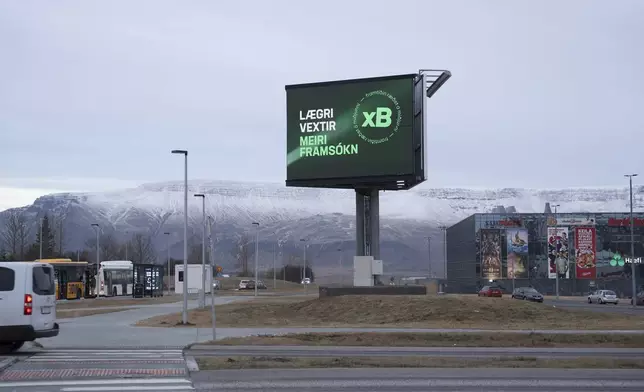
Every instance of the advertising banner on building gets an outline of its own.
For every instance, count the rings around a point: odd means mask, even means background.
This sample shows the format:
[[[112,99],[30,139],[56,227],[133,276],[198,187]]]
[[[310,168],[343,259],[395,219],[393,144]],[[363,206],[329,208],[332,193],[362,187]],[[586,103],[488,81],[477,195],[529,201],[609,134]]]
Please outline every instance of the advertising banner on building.
[[[568,227],[548,227],[547,231],[548,241],[548,248],[549,270],[548,277],[551,279],[556,279],[558,270],[560,280],[561,279],[567,279],[570,277],[569,270],[569,248]]]
[[[585,215],[583,216],[570,216],[558,217],[550,216],[548,219],[548,226],[596,226],[596,219],[594,215]]]
[[[575,245],[576,277],[579,279],[596,279],[596,230],[594,227],[584,228],[579,228],[575,228]]]
[[[525,279],[529,278],[528,256],[528,233],[527,229],[519,228],[513,229],[506,229],[507,266],[508,276],[509,279]]]
[[[501,238],[501,230],[497,229],[480,229],[481,238],[480,243],[481,267],[482,277],[489,280],[493,280],[502,278]]]

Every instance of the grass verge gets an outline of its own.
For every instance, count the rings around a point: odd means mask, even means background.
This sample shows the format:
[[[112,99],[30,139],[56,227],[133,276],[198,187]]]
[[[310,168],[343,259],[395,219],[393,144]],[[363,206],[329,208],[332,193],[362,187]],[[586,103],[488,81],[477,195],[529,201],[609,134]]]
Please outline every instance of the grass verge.
[[[107,309],[85,309],[65,310],[61,310],[57,309],[56,316],[57,319],[61,319],[81,317],[103,314],[112,313],[128,310],[132,310],[132,308],[111,308]]]
[[[587,358],[552,360],[542,359],[531,357],[506,357],[493,360],[481,359],[436,358],[417,356],[409,356],[407,357],[383,357],[373,358],[363,357],[295,358],[273,357],[236,357],[222,358],[204,357],[196,358],[200,370],[249,369],[298,368],[441,368],[566,368],[629,369],[644,369],[644,360],[625,360],[597,358]]]
[[[590,329],[644,329],[644,317],[638,315],[565,309],[544,304],[488,298],[440,296],[344,296],[317,298],[304,297],[276,298],[265,298],[261,301],[254,301],[222,305],[218,307],[217,322],[221,327],[385,327],[454,329],[459,328],[488,329]],[[144,320],[137,325],[148,326],[176,326],[182,315],[177,313]],[[189,321],[199,327],[207,327],[211,324],[210,309],[189,311]]]
[[[313,333],[291,334],[276,336],[255,336],[235,338],[228,338],[207,344],[218,345],[261,345],[348,346],[401,347],[445,347],[449,346],[472,347],[599,347],[622,348],[644,348],[644,334],[625,335],[621,334],[547,334],[533,333],[527,334],[505,333],[386,333],[372,332],[374,333]]]

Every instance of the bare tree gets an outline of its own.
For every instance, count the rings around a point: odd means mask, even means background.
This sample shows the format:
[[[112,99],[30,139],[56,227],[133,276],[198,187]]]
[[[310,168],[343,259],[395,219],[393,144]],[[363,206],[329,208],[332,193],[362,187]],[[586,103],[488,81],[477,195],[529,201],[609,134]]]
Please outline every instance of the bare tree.
[[[0,230],[0,238],[4,244],[7,250],[11,252],[12,256],[15,258],[23,259],[25,254],[28,238],[30,231],[25,217],[21,210],[11,210],[6,221],[5,227]]]
[[[100,255],[101,261],[120,259],[122,252],[122,246],[115,237],[112,233],[108,233],[100,235]],[[89,253],[93,259],[95,259],[96,247],[96,240],[95,235],[86,242],[86,246],[90,249]]]
[[[249,262],[254,253],[254,248],[253,248],[249,238],[246,234],[242,234],[238,241],[237,245],[233,250],[233,257],[235,257],[241,276],[249,276],[250,271],[249,268]]]
[[[131,255],[131,259],[136,263],[143,264],[147,264],[154,263],[156,259],[156,256],[152,240],[150,236],[137,233],[132,238],[130,242]]]

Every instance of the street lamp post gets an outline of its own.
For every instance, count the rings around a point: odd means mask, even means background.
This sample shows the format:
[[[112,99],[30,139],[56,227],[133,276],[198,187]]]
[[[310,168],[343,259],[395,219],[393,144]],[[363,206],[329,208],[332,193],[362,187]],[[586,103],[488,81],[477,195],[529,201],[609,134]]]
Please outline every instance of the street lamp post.
[[[206,219],[205,194],[195,194],[194,197],[202,198],[202,292],[200,296],[200,306],[201,308],[205,307],[205,300],[206,278],[205,260],[206,252],[206,246],[205,242],[206,236]]]
[[[43,228],[43,218],[40,219],[39,236],[39,259],[42,260],[43,258],[43,240],[42,236]]]
[[[129,248],[130,240],[129,231],[126,231],[126,235],[125,252],[125,260],[129,260]]]
[[[308,290],[306,278],[306,249],[307,245],[306,243],[306,239],[300,239],[301,242],[303,242],[303,264],[302,283],[304,284],[306,293]]]
[[[170,284],[171,280],[170,267],[170,256],[169,239],[170,233],[168,232],[163,232],[166,237],[166,241],[167,259],[167,277],[168,281],[167,285],[168,295],[170,295]]]
[[[556,299],[558,300],[560,299],[559,294],[560,289],[559,288],[559,267],[558,258],[556,254],[555,257],[554,262],[555,266],[556,278]],[[561,205],[557,204],[551,205],[554,209],[555,232],[555,236],[557,233],[556,229],[558,228],[557,222],[557,208]],[[556,243],[555,246],[556,248]]]
[[[95,228],[96,234],[96,267],[95,290],[96,296],[98,299],[99,295],[99,281],[100,259],[100,238],[99,233],[100,229],[100,225],[96,223],[94,223],[90,225]],[[42,238],[41,241],[42,243]]]
[[[253,222],[252,225],[257,227],[256,228],[255,247],[255,268],[254,276],[255,274],[254,294],[255,298],[258,294],[258,246],[259,232],[259,228],[260,224],[257,222]]]
[[[633,177],[635,177],[639,174],[629,174],[624,176],[629,178],[630,204],[630,245],[631,261],[632,293],[632,306],[634,309],[637,305],[637,299],[636,276],[635,272],[636,266],[635,262],[634,239],[634,226],[633,203]]]
[[[428,279],[429,281],[432,277],[432,273],[431,256],[431,238],[429,237],[427,237],[427,241],[428,259]]]
[[[343,259],[342,251],[341,247],[337,249],[339,255],[339,259],[340,277],[340,284],[343,285],[344,281]]]
[[[273,288],[275,291],[276,287],[276,273],[277,275],[276,266],[276,257],[275,242],[273,245]]]
[[[172,150],[170,153],[184,155],[184,237],[183,268],[183,297],[182,320],[182,324],[188,324],[188,315],[187,311],[188,305],[188,240],[188,175],[188,150]]]

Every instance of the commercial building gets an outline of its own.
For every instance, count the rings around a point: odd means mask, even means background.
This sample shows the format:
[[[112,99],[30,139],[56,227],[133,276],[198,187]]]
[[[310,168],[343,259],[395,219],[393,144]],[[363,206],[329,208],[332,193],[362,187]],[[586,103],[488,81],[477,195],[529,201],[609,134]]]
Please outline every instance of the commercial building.
[[[533,214],[511,213],[486,213],[472,215],[447,229],[447,292],[458,293],[475,293],[479,288],[492,282],[510,291],[512,287],[531,286],[545,294],[554,294],[556,277],[559,272],[560,295],[580,295],[596,289],[611,289],[623,296],[631,295],[631,270],[634,265],[638,289],[644,282],[644,213],[634,213],[635,258],[630,255],[630,215],[626,213],[553,213]]]

